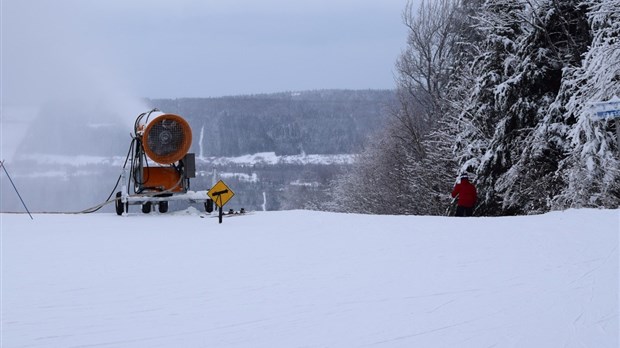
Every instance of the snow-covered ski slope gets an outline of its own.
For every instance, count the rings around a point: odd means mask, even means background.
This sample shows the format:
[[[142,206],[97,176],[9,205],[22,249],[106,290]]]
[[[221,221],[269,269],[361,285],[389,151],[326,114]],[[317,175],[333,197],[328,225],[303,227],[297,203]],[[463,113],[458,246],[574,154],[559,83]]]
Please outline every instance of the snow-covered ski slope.
[[[460,218],[352,215],[304,211],[261,212],[217,223],[217,219],[201,218],[199,212],[192,210],[163,215],[132,214],[120,217],[113,214],[69,215],[35,215],[32,222],[27,215],[0,214],[2,231],[2,347],[447,347],[619,347],[619,256],[620,210],[572,210],[537,216],[496,218]]]

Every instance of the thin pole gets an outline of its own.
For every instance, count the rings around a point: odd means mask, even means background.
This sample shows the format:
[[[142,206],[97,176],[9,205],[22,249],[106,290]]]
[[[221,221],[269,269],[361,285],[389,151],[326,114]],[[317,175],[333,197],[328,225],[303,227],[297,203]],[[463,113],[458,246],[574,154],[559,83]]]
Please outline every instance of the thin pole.
[[[223,205],[220,203],[222,203],[221,194],[218,195],[219,204],[220,202],[219,209],[219,217],[218,215],[219,220],[219,224],[221,224],[223,219]]]
[[[620,118],[616,117],[615,119],[615,123],[617,140],[617,148],[620,153]]]
[[[33,218],[31,214],[21,196],[17,188],[11,178],[7,170],[5,164],[4,166],[4,161],[0,161],[0,167],[2,167],[8,178],[18,196],[22,204],[26,210],[31,219],[33,220]]]

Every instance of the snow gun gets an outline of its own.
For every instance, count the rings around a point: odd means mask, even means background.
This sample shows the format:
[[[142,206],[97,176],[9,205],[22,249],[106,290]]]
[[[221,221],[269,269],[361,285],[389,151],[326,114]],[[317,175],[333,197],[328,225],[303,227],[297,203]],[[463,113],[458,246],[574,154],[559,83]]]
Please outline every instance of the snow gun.
[[[157,108],[138,116],[134,124],[134,131],[129,151],[123,169],[123,173],[120,180],[123,180],[122,190],[116,193],[116,212],[119,216],[128,211],[129,205],[142,205],[142,213],[150,213],[153,205],[157,205],[160,213],[168,212],[168,201],[189,201],[193,203],[204,203],[207,211],[212,212],[212,201],[205,191],[190,191],[190,178],[195,178],[195,154],[188,153],[192,142],[192,132],[188,122],[179,115],[161,113]],[[127,174],[127,162],[131,164]],[[150,118],[155,113],[160,113],[156,117]]]

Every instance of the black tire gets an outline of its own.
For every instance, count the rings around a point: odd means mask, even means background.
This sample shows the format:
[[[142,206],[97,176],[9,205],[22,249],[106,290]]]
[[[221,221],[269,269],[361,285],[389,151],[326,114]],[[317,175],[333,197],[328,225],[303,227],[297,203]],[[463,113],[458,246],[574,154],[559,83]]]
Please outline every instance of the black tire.
[[[168,201],[160,201],[158,207],[160,213],[166,213],[168,210]]]
[[[120,191],[116,193],[116,195],[115,206],[117,215],[122,215],[124,211],[124,205],[121,200],[122,193]]]
[[[147,202],[142,205],[142,212],[145,214],[149,214],[151,212],[152,204],[151,202]]]

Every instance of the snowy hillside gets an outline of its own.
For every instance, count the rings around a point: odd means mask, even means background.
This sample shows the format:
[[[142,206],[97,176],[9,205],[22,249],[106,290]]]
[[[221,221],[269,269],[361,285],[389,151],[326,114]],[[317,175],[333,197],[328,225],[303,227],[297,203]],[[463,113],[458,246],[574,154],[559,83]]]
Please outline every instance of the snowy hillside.
[[[304,211],[263,212],[225,219],[224,223],[191,209],[167,215],[35,215],[33,220],[22,214],[0,214],[2,234],[2,347],[408,347],[618,347],[618,308],[620,211],[616,210],[571,210],[538,216],[466,219],[434,217],[349,215]]]

